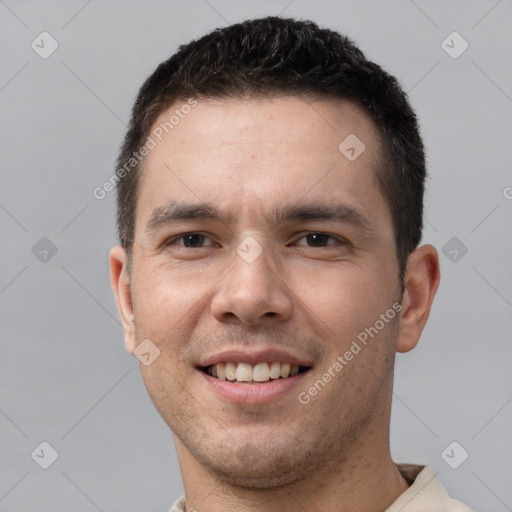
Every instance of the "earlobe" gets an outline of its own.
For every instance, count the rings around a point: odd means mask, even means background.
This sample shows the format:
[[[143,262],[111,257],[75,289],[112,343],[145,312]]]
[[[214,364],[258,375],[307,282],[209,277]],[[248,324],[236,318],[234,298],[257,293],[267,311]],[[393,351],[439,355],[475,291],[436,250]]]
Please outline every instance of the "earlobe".
[[[410,254],[405,275],[406,288],[403,295],[400,328],[396,348],[397,352],[407,352],[416,347],[429,315],[432,303],[440,281],[439,259],[437,251],[432,245],[425,245],[418,248]]]
[[[131,282],[127,267],[128,262],[126,252],[124,248],[119,245],[111,249],[109,257],[111,283],[116,300],[124,332],[126,349],[133,354],[136,347],[133,307],[131,292]]]

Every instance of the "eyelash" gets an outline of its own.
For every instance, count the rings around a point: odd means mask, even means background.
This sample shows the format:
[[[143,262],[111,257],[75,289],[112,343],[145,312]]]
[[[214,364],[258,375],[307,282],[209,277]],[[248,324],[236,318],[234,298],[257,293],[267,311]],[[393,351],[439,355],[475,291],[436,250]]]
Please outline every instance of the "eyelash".
[[[328,233],[317,231],[311,231],[302,236],[297,240],[301,240],[306,237],[312,235],[320,235],[328,237],[328,238],[336,241],[336,244],[330,244],[318,246],[307,246],[313,248],[325,248],[334,245],[345,245],[348,243],[345,239],[337,237]],[[176,244],[177,241],[187,236],[194,235],[198,235],[204,237],[205,239],[212,240],[208,237],[200,233],[196,232],[186,232],[172,237],[165,241],[162,245],[165,248]],[[193,247],[189,247],[180,244],[179,246],[188,249],[198,249]],[[203,246],[197,248],[199,249],[206,248]],[[211,247],[214,243],[213,241],[211,245],[205,247]]]

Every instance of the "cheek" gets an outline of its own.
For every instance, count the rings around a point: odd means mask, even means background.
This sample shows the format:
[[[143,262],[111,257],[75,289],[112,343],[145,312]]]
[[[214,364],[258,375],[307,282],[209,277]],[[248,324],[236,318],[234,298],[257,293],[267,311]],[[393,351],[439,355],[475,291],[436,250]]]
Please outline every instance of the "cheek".
[[[209,288],[199,279],[188,277],[184,277],[182,272],[170,271],[163,271],[163,269],[152,269],[142,275],[136,288],[133,299],[134,307],[134,318],[138,339],[149,338],[157,344],[162,351],[172,348],[176,350],[176,344],[185,344],[190,334],[187,326],[192,322],[197,322],[197,315],[201,305],[201,298]]]
[[[134,306],[134,320],[137,340],[150,339],[157,345],[171,367],[179,366],[185,372],[189,371],[186,365],[180,365],[179,361],[187,357],[187,348],[195,333],[202,328],[208,331],[212,324],[211,302],[214,296],[216,285],[229,277],[230,265],[214,264],[207,265],[199,262],[187,262],[183,265],[166,263],[155,265],[141,265],[134,274],[139,277],[135,283],[133,300]]]
[[[379,317],[380,313],[384,313],[391,305],[387,303],[389,296],[389,288],[383,289],[381,283],[377,282],[375,272],[367,266],[348,265],[342,266],[325,267],[317,271],[304,272],[294,278],[294,285],[288,283],[298,299],[297,307],[305,312],[308,317],[307,323],[317,325],[321,332],[322,338],[334,340],[337,345],[354,337],[366,327],[373,324]]]

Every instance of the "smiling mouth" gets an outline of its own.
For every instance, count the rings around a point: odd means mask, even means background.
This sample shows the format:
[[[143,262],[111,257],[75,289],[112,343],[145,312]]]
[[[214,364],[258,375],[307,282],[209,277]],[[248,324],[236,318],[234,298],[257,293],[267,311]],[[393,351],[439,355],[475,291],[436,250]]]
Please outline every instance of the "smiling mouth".
[[[261,384],[270,381],[280,379],[287,379],[293,377],[298,374],[308,371],[310,367],[297,365],[288,363],[272,362],[262,362],[254,364],[231,362],[221,362],[206,367],[202,367],[201,370],[211,377],[221,380],[240,383],[251,384]]]

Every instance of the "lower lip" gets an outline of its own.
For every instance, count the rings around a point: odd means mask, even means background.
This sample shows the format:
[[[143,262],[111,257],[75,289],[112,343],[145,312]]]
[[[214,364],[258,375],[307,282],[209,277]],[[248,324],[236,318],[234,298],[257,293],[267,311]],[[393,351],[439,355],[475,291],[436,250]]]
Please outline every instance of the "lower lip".
[[[266,382],[257,384],[247,384],[234,381],[221,380],[210,376],[201,370],[198,370],[208,385],[212,387],[217,394],[223,399],[232,403],[245,404],[249,404],[266,403],[274,401],[284,396],[300,383],[308,372],[306,371],[297,374],[292,377],[270,380]]]

